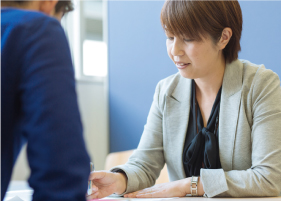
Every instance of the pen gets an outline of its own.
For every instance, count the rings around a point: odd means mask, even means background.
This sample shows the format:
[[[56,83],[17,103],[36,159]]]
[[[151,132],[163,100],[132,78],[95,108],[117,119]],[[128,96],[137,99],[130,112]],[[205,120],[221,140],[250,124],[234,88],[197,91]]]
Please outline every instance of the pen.
[[[87,191],[88,195],[91,195],[92,193],[92,180],[89,180],[88,183],[88,190]],[[90,163],[90,170],[91,172],[94,171],[94,165],[91,161]]]

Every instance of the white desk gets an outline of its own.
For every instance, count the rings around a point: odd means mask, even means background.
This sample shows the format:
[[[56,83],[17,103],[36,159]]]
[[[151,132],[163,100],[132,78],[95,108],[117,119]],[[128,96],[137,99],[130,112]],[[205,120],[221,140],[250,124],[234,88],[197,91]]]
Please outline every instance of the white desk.
[[[145,201],[149,200],[154,201],[193,201],[191,200],[198,201],[249,201],[281,201],[281,196],[279,197],[274,197],[254,198],[211,198],[195,197],[175,198],[157,198],[149,199],[151,198],[143,199],[133,199],[123,198],[115,196],[110,196],[103,199],[116,199],[125,201]],[[8,201],[16,196],[18,196],[21,200],[26,201],[31,201],[32,199],[33,190],[29,187],[26,181],[12,181],[9,186],[4,201]]]

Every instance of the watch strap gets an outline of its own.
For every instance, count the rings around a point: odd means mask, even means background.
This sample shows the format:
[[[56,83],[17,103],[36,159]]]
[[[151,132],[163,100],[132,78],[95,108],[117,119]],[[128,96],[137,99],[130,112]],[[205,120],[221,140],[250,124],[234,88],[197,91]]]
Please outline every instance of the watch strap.
[[[192,176],[191,181],[190,187],[191,195],[192,196],[198,196],[198,187],[197,189],[198,183],[198,177],[196,176]]]

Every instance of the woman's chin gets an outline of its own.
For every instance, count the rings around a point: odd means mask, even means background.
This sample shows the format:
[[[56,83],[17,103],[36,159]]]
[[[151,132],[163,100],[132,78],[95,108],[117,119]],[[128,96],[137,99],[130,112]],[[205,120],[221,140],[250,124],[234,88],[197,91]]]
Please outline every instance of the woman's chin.
[[[187,73],[181,70],[179,70],[180,75],[185,78],[190,79],[194,79],[192,75],[189,73]]]

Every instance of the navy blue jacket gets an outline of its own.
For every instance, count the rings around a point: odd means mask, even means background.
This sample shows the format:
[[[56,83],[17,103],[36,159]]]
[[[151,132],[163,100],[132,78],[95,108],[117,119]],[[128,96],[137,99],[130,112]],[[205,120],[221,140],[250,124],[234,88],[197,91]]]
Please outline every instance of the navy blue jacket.
[[[1,199],[2,201],[11,177],[12,169],[23,144],[27,141],[27,155],[31,173],[28,183],[34,190],[33,200],[80,200],[84,200],[87,189],[87,183],[90,171],[89,160],[82,134],[82,126],[78,109],[73,67],[69,48],[64,31],[58,21],[41,13],[21,10],[4,8],[1,12]]]

